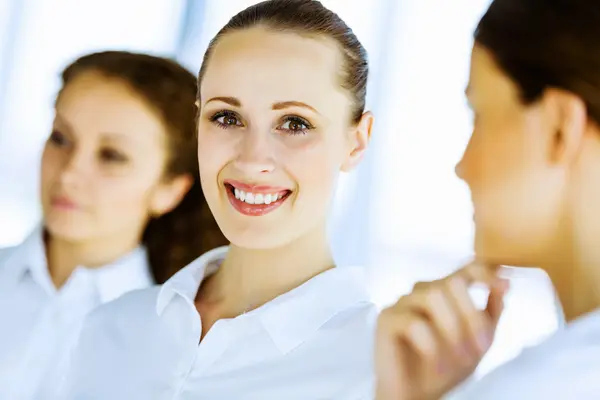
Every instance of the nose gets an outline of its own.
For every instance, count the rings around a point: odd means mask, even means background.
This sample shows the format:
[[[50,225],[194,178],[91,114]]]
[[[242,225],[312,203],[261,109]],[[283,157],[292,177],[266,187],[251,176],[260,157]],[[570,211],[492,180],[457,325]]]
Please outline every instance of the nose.
[[[60,175],[60,179],[61,183],[65,186],[76,186],[80,184],[84,178],[83,177],[85,174],[85,158],[81,151],[73,150],[65,157]]]
[[[455,168],[455,173],[459,179],[463,180],[464,181],[465,180],[464,175],[464,154],[463,156],[456,165]]]
[[[474,151],[473,148],[475,146],[473,133],[469,139],[463,152],[461,158],[455,167],[455,173],[459,179],[466,182],[468,178],[468,168],[469,159],[471,158]]]
[[[237,158],[235,161],[235,165],[240,171],[249,176],[271,172],[275,169],[274,146],[273,139],[269,133],[248,132],[240,139]]]

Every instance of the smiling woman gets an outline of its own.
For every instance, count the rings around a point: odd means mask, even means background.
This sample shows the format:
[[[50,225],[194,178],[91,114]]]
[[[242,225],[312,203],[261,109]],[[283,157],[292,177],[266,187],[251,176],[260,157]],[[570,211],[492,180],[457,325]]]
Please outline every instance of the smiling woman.
[[[199,159],[205,193],[221,228],[232,242],[250,248],[280,246],[311,232],[312,236],[321,236],[339,171],[350,170],[362,154],[372,117],[368,114],[363,118],[366,66],[356,56],[360,54],[350,40],[345,46],[357,53],[342,59],[339,52],[342,42],[320,35],[318,26],[290,14],[288,18],[297,18],[298,29],[307,29],[311,34],[304,37],[292,32],[273,35],[268,25],[276,22],[266,17],[250,29],[236,29],[232,23],[219,32],[207,50],[199,76],[199,100],[200,108],[199,131]],[[238,213],[231,213],[230,205],[212,199],[218,192],[227,193],[223,188],[223,179],[235,179],[251,186],[262,185],[281,187],[289,191],[277,212],[258,220],[248,219]],[[272,229],[278,218],[297,229]],[[203,180],[209,173],[217,177],[216,185]],[[339,74],[346,79],[342,79],[345,90],[339,90]],[[359,128],[355,137],[351,133],[352,126]],[[246,83],[250,78],[259,90]],[[255,200],[257,193],[250,193],[250,199]],[[225,134],[217,128],[227,128]],[[332,71],[329,75],[318,71]]]
[[[362,267],[335,266],[327,236],[326,223],[339,173],[353,169],[361,160],[368,146],[374,116],[364,110],[368,69],[365,50],[347,24],[316,0],[279,0],[261,2],[235,15],[212,41],[204,57],[198,80],[198,159],[203,190],[214,217],[232,246],[209,252],[179,272],[160,288],[125,296],[91,316],[84,329],[68,381],[66,398],[154,398],[159,395],[177,398],[270,399],[369,398],[373,389],[372,342],[377,309],[369,300]]]

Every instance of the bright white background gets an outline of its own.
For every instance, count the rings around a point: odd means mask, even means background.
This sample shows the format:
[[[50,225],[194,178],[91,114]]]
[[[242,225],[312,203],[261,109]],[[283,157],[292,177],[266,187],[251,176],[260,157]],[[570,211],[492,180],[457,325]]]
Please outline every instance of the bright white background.
[[[489,0],[371,0],[324,0],[324,4],[340,14],[354,30],[369,51],[372,72],[367,103],[377,117],[372,148],[364,163],[358,171],[343,177],[332,216],[331,234],[339,264],[360,263],[369,267],[372,296],[382,306],[410,290],[415,281],[438,278],[458,267],[470,256],[473,230],[469,197],[466,188],[454,175],[454,167],[466,144],[471,127],[470,116],[462,93],[467,82],[472,30]],[[110,48],[144,51],[175,57],[196,73],[209,40],[233,14],[254,2],[246,0],[106,0],[99,2],[72,0],[0,0],[0,247],[18,243],[39,219],[37,192],[39,152],[50,126],[53,100],[59,83],[58,73],[70,60],[86,52]],[[519,273],[495,347],[482,366],[481,372],[514,355],[525,345],[533,343],[556,327],[558,321],[552,292],[544,276],[533,273]]]

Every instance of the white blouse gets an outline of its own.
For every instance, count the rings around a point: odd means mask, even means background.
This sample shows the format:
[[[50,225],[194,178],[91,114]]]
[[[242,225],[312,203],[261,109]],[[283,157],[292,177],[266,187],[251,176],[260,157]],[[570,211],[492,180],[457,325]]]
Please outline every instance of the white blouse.
[[[519,356],[489,374],[458,398],[472,400],[484,399],[489,400],[529,400],[536,399],[559,400],[600,400],[600,309],[576,320],[565,328],[560,330],[541,344],[527,349]]]
[[[62,377],[68,364],[70,351],[80,330],[83,319],[87,313],[100,304],[110,301],[130,290],[148,287],[153,283],[144,249],[140,248],[112,264],[93,269],[78,267],[60,290],[55,289],[48,271],[43,240],[42,229],[36,229],[21,245],[0,251],[0,399],[22,400],[29,399],[46,399],[46,394],[55,391],[56,384]]]
[[[99,308],[86,319],[67,382],[63,388],[63,399],[109,399],[113,400],[148,399],[190,400],[195,399],[260,400],[372,399],[374,383],[372,352],[377,309],[369,300],[362,268],[339,267],[320,274],[299,287],[252,311],[235,318],[217,321],[200,343],[201,323],[194,301],[201,281],[217,268],[228,248],[219,248],[207,253],[176,274],[161,287],[133,292]]]

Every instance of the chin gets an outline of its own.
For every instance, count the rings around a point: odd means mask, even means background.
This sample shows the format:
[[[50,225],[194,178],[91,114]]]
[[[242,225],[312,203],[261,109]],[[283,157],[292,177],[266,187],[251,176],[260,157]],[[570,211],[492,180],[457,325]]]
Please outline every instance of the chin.
[[[539,257],[535,256],[536,252],[532,251],[532,247],[528,247],[526,241],[512,240],[492,240],[489,238],[483,238],[479,235],[476,235],[475,242],[475,252],[476,258],[483,261],[491,264],[526,268],[529,267],[537,267]]]
[[[54,218],[51,216],[45,219],[44,224],[45,228],[50,235],[69,241],[80,241],[87,237],[87,230],[82,226],[86,225],[72,218],[68,219],[64,218]]]
[[[277,229],[242,229],[238,226],[230,229],[223,229],[223,232],[228,241],[236,247],[255,250],[264,250],[282,247],[290,243],[293,239],[281,234]]]

